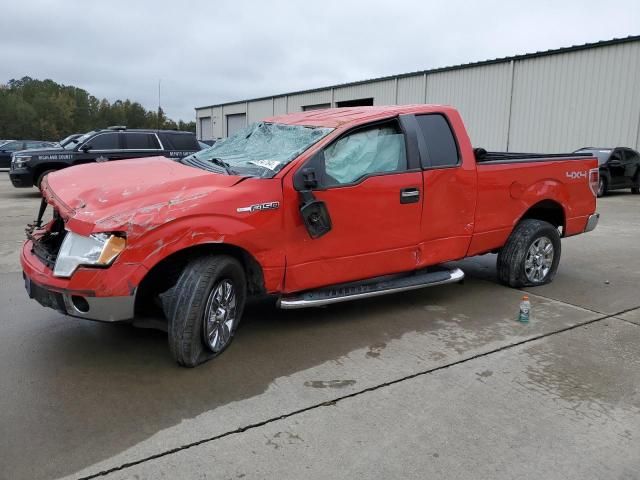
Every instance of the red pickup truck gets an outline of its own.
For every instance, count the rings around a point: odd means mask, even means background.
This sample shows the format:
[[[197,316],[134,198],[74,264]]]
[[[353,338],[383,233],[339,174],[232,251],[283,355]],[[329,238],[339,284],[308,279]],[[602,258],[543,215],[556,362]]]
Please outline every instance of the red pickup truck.
[[[126,321],[160,313],[166,320],[171,353],[179,364],[191,367],[221,353],[234,337],[248,295],[276,295],[281,308],[302,308],[459,281],[465,276],[459,269],[439,266],[445,262],[496,251],[498,280],[515,288],[550,283],[557,271],[561,249],[560,238],[591,231],[597,224],[598,161],[590,155],[543,155],[488,152],[472,147],[460,115],[453,107],[430,105],[330,109],[278,116],[252,125],[211,147],[176,162],[162,157],[82,165],[49,174],[42,184],[43,199],[37,221],[29,227],[21,256],[26,289],[37,302],[76,317],[105,321]],[[51,221],[42,222],[47,205],[53,208]]]

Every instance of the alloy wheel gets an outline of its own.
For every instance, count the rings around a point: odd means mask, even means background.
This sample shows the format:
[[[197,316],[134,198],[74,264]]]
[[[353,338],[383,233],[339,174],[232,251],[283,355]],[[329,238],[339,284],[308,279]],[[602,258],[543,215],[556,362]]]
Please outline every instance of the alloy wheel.
[[[526,276],[529,281],[535,283],[539,283],[543,281],[549,273],[553,264],[554,254],[554,249],[553,244],[549,238],[545,237],[540,237],[533,242],[529,248],[526,255],[524,267]]]
[[[203,330],[205,343],[212,352],[217,353],[224,349],[229,343],[231,339],[236,321],[236,292],[232,281],[228,279],[223,279],[217,283],[211,291],[207,300],[204,316],[204,326]]]

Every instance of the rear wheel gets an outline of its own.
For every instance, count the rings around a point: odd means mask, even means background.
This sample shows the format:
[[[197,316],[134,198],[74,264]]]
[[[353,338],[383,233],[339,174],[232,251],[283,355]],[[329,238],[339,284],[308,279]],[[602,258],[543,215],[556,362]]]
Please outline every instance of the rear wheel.
[[[518,224],[508,239],[506,244],[498,255],[497,264],[498,277],[501,283],[512,287],[535,286],[552,282],[558,267],[561,251],[561,245],[560,236],[557,228],[547,222],[539,220],[527,219]]]
[[[171,354],[180,366],[193,367],[222,353],[231,343],[242,315],[246,298],[246,279],[242,265],[233,257],[222,255],[207,255],[194,260],[185,267],[175,286],[162,295],[163,308],[168,320],[168,337]]]

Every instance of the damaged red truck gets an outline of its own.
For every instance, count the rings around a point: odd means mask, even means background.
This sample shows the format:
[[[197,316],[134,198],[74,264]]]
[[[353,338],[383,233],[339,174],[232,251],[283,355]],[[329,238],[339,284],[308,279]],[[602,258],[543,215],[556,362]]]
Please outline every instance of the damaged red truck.
[[[597,160],[590,156],[499,153],[473,149],[459,113],[453,107],[429,105],[332,109],[297,113],[272,118],[250,126],[214,146],[176,162],[162,157],[75,166],[47,176],[42,185],[43,201],[37,221],[29,227],[21,258],[27,292],[39,303],[75,317],[105,321],[126,321],[157,313],[166,319],[171,354],[180,365],[193,366],[221,353],[233,339],[248,296],[267,294],[276,296],[280,308],[307,307],[460,281],[464,273],[442,263],[496,251],[498,280],[512,287],[541,285],[552,281],[560,260],[561,238],[586,232],[596,227]],[[43,225],[43,213],[48,206],[53,208],[52,219]]]

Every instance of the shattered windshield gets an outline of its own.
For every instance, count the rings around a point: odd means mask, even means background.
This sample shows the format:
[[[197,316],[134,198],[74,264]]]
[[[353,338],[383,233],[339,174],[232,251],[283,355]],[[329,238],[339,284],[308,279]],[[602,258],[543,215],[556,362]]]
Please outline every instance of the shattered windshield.
[[[294,159],[333,130],[329,128],[297,126],[262,122],[258,122],[250,125],[228,138],[218,141],[211,147],[184,158],[181,162],[193,166],[216,172],[225,172],[229,174],[271,178],[285,166]]]

